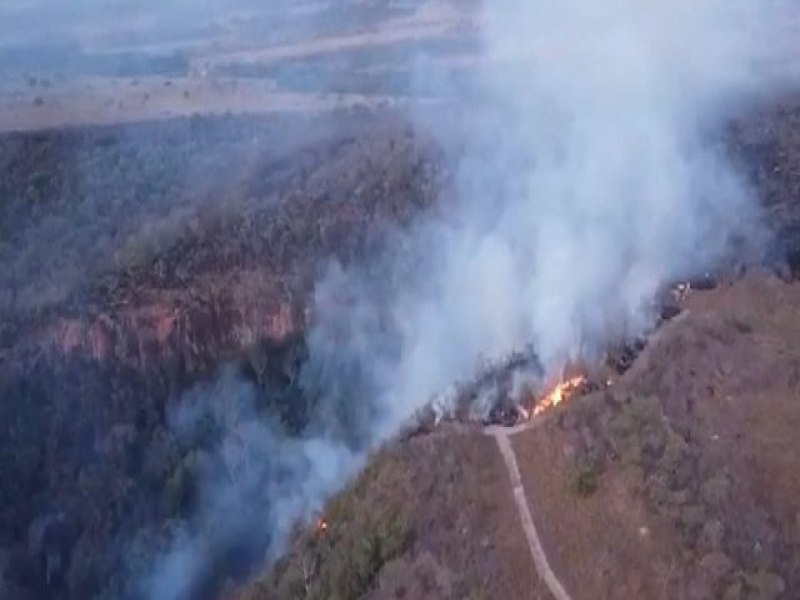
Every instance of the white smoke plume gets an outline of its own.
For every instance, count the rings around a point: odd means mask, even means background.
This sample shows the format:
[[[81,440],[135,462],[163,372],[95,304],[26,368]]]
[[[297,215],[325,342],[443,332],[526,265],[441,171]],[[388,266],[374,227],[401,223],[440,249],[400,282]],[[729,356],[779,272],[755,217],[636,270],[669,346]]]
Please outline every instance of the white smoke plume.
[[[394,330],[395,351],[384,361],[359,334],[356,345],[336,346],[335,353],[350,351],[370,365],[382,433],[389,434],[416,409],[454,381],[470,378],[484,363],[498,361],[530,344],[547,372],[553,374],[569,359],[594,356],[615,336],[637,333],[652,324],[651,302],[658,289],[669,281],[713,268],[735,251],[756,247],[761,235],[757,206],[743,178],[731,166],[718,142],[720,127],[745,104],[794,82],[785,67],[791,46],[791,3],[712,0],[613,0],[601,3],[570,0],[558,3],[510,0],[486,3],[482,16],[482,55],[476,96],[462,99],[469,139],[457,177],[457,200],[439,222],[423,224],[398,252],[417,258],[396,257],[383,267],[387,280],[403,274],[386,307]],[[320,286],[362,289],[370,284],[356,269]],[[351,319],[346,329],[358,332],[363,306],[349,314],[333,311],[331,320]],[[317,306],[322,329],[329,328],[326,303]],[[312,348],[312,359],[323,360],[327,350]],[[356,294],[365,305],[373,301],[373,294]],[[376,336],[375,345],[386,346],[385,338]]]
[[[219,592],[220,579],[241,567],[247,568],[258,555],[272,561],[276,557],[297,521],[319,511],[328,495],[359,468],[364,458],[342,439],[316,428],[298,437],[288,436],[280,423],[257,413],[258,389],[246,384],[229,368],[212,384],[195,388],[185,395],[170,417],[171,429],[182,442],[194,447],[198,435],[216,431],[217,441],[197,454],[194,466],[198,483],[196,511],[169,536],[168,547],[150,566],[148,576],[135,578],[130,595],[161,600],[207,597]]]
[[[726,120],[746,103],[794,83],[785,68],[794,8],[789,3],[712,0],[610,0],[599,4],[582,0],[488,2],[482,15],[482,54],[473,95],[459,99],[468,141],[459,159],[454,198],[437,218],[419,224],[392,245],[387,257],[344,269],[335,265],[318,286],[304,382],[308,393],[319,399],[318,413],[301,445],[309,465],[290,469],[298,501],[267,521],[279,530],[316,507],[345,480],[327,477],[311,450],[324,454],[335,448],[344,458],[335,473],[348,476],[369,451],[395,433],[424,404],[476,375],[484,366],[531,347],[547,373],[554,374],[571,358],[594,358],[610,340],[644,330],[652,324],[651,302],[661,285],[714,267],[733,253],[758,245],[761,233],[757,206],[746,184],[714,141]],[[189,588],[184,582],[199,566],[197,538],[176,547],[154,579],[154,597],[183,597]],[[237,513],[211,493],[206,522]],[[269,433],[270,456],[295,451]]]

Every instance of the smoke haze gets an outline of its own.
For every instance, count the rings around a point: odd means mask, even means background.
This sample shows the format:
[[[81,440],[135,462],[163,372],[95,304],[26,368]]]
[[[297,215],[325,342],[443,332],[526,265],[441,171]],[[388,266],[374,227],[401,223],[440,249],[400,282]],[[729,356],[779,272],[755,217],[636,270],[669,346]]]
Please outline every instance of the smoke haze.
[[[784,3],[725,2],[716,0],[642,3],[624,0],[592,5],[573,0],[554,6],[545,2],[488,2],[482,16],[483,59],[478,69],[475,95],[462,98],[469,139],[457,175],[457,198],[438,222],[422,224],[383,268],[386,280],[396,282],[387,311],[391,325],[372,340],[357,335],[358,345],[336,345],[335,354],[350,353],[358,365],[366,358],[382,434],[389,434],[418,408],[455,381],[468,379],[485,364],[499,361],[530,344],[550,376],[571,359],[596,357],[610,339],[639,333],[653,323],[652,301],[659,288],[674,279],[698,274],[733,256],[752,258],[764,239],[757,207],[744,180],[727,161],[723,148],[713,142],[733,111],[792,82],[789,73],[765,65],[784,65],[790,39],[791,5]],[[376,295],[367,291],[355,295],[363,305],[344,315],[317,304],[321,332],[346,319],[348,331],[365,332],[359,321]],[[370,283],[355,269],[321,285],[369,291]],[[329,360],[330,348],[311,343],[312,362]],[[385,335],[391,330],[393,353],[371,351],[387,346]]]
[[[757,248],[762,239],[759,214],[746,184],[711,140],[733,109],[788,82],[780,70],[764,70],[764,64],[781,64],[788,5],[782,3],[612,0],[602,3],[568,0],[559,3],[510,1],[488,3],[483,15],[482,57],[471,96],[461,98],[468,139],[456,178],[456,198],[438,220],[419,224],[376,264],[334,268],[318,287],[305,384],[319,399],[319,413],[310,430],[320,438],[341,440],[354,456],[362,456],[393,434],[424,404],[447,392],[453,383],[470,379],[485,366],[531,346],[550,377],[570,359],[597,357],[608,341],[641,332],[654,323],[652,302],[661,285],[712,268],[735,252]],[[320,469],[302,467],[294,483],[309,496],[279,514],[288,521],[304,515],[343,483],[335,477],[307,488]]]
[[[199,508],[156,558],[141,595],[160,599],[192,597],[214,563],[236,546],[260,552],[266,537],[268,559],[280,552],[295,520],[307,518],[355,473],[372,449],[396,433],[426,403],[446,397],[453,384],[471,379],[485,367],[531,347],[547,376],[556,376],[568,360],[597,358],[609,341],[643,332],[654,323],[653,298],[666,283],[713,268],[729,258],[756,257],[765,236],[754,197],[715,141],[727,118],[746,103],[795,83],[783,67],[791,41],[792,3],[712,0],[609,0],[600,4],[578,0],[510,0],[488,3],[481,15],[481,53],[468,94],[458,98],[458,112],[467,142],[453,159],[458,165],[453,192],[441,212],[388,242],[382,255],[352,266],[333,264],[316,288],[313,329],[308,334],[309,356],[298,383],[317,404],[309,424],[299,436],[289,436],[277,423],[265,422],[253,407],[255,392],[233,374],[186,394],[170,425],[179,435],[190,434],[207,417],[221,432],[201,473]],[[441,135],[444,147],[451,147],[450,132],[421,115],[411,115]],[[431,75],[418,71],[414,80],[423,81]]]
[[[192,446],[192,440],[210,427],[218,432],[219,438],[212,451],[199,457],[200,483],[198,508],[190,520],[172,534],[171,548],[156,562],[152,573],[137,592],[151,598],[167,599],[196,597],[207,593],[218,577],[213,571],[221,567],[235,570],[239,564],[248,564],[253,555],[264,551],[264,538],[268,538],[266,559],[273,559],[298,519],[321,509],[323,500],[359,467],[362,459],[342,440],[334,439],[322,432],[297,438],[288,436],[277,420],[265,419],[257,411],[258,390],[242,382],[232,371],[226,370],[213,385],[197,387],[185,396],[170,418],[171,428],[183,442]]]
[[[307,392],[319,398],[319,411],[304,441],[286,442],[258,430],[256,447],[278,443],[280,457],[301,448],[302,465],[286,464],[296,493],[289,505],[273,509],[267,522],[278,548],[294,518],[307,517],[343,480],[322,474],[349,474],[368,451],[396,432],[419,408],[457,382],[472,378],[482,367],[531,346],[548,375],[553,376],[569,359],[597,357],[609,340],[642,332],[653,323],[652,301],[661,286],[677,278],[710,269],[735,252],[758,247],[763,235],[758,212],[746,184],[711,140],[728,115],[743,102],[788,83],[780,70],[764,70],[764,64],[781,64],[788,4],[706,0],[652,1],[614,0],[602,3],[568,0],[559,3],[510,1],[488,3],[483,15],[482,56],[472,96],[461,99],[469,142],[459,160],[455,200],[440,219],[420,224],[375,264],[333,268],[318,285],[314,328],[309,334],[310,357],[303,374]],[[184,579],[185,544],[164,562],[159,583]],[[220,492],[213,491],[207,521],[240,511],[215,500]],[[333,448],[337,468],[316,461]]]

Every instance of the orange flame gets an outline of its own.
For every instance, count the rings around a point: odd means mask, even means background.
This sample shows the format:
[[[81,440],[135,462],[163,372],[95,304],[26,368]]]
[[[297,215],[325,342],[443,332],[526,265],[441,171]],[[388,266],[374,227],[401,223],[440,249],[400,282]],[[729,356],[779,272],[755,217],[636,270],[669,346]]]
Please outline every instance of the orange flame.
[[[533,410],[534,417],[558,405],[578,391],[587,381],[585,375],[576,375],[565,379],[556,385],[538,401]]]

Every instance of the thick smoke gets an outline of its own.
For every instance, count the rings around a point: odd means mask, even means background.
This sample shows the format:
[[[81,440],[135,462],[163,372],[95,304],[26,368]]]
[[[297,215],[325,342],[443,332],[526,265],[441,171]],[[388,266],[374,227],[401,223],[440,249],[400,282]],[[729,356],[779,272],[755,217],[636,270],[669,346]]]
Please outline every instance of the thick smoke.
[[[608,341],[645,330],[653,323],[652,300],[669,281],[711,269],[758,246],[762,233],[757,210],[747,186],[712,140],[729,116],[746,102],[787,83],[780,67],[789,40],[783,27],[790,15],[785,4],[714,0],[611,0],[605,3],[521,1],[489,2],[482,17],[482,53],[473,94],[460,100],[468,141],[459,160],[454,199],[437,219],[420,224],[391,244],[386,257],[344,269],[335,265],[318,285],[309,358],[301,378],[307,394],[318,399],[317,414],[301,439],[289,439],[276,430],[225,417],[221,457],[234,451],[257,464],[243,480],[219,483],[218,475],[207,477],[205,504],[191,535],[176,544],[152,579],[152,598],[184,597],[208,563],[209,545],[224,544],[251,524],[255,495],[268,507],[262,528],[273,535],[270,552],[279,551],[290,523],[320,506],[375,446],[397,432],[420,407],[490,365],[531,347],[547,376],[556,376],[568,360],[596,358]],[[229,391],[204,391],[217,400]],[[240,442],[256,451],[238,450]]]
[[[789,45],[789,7],[782,3],[727,2],[722,0],[641,2],[621,0],[598,4],[570,0],[558,3],[511,1],[487,4],[482,17],[483,59],[478,69],[476,95],[462,99],[469,140],[457,174],[457,200],[440,221],[422,225],[384,268],[385,277],[399,281],[385,310],[392,324],[373,340],[376,348],[385,348],[387,330],[396,338],[392,354],[375,351],[359,335],[357,347],[336,345],[337,355],[352,349],[354,361],[369,360],[381,432],[387,433],[454,381],[470,378],[482,365],[498,361],[530,345],[548,374],[553,375],[570,359],[592,359],[614,337],[639,333],[654,322],[651,304],[660,287],[677,278],[694,275],[757,249],[762,236],[757,209],[745,181],[727,161],[724,150],[713,143],[727,119],[747,102],[790,82],[781,68]],[[368,288],[370,279],[355,269],[321,287]],[[367,309],[363,307],[344,315],[334,310],[330,319],[352,319],[347,329],[360,331],[358,320]],[[312,360],[329,360],[327,348],[312,347]],[[319,306],[320,329],[330,328],[325,306]],[[357,297],[368,305],[375,296],[366,292]]]
[[[319,511],[326,496],[358,468],[363,458],[342,440],[320,432],[295,438],[287,435],[280,423],[258,414],[258,390],[244,383],[231,371],[226,371],[212,386],[200,386],[187,394],[170,418],[170,425],[180,440],[190,448],[197,446],[198,436],[211,436],[217,439],[209,449],[198,454],[195,467],[198,472],[198,508],[192,518],[172,533],[170,550],[158,559],[150,576],[144,579],[144,586],[136,591],[150,598],[169,599],[200,597],[214,591],[219,584],[218,568],[227,574],[266,552],[266,559],[273,559],[299,517]]]

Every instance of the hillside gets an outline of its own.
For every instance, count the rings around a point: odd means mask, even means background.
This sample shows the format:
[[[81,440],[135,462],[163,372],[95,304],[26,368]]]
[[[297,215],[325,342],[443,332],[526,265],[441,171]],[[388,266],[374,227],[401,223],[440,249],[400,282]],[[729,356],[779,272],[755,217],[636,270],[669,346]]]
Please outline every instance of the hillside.
[[[492,3],[473,0],[233,0],[52,3],[20,0],[0,5],[0,599],[26,600],[509,599],[800,598],[800,146],[800,98],[779,75],[795,53],[795,11],[767,41],[786,54],[729,42],[761,38],[719,2],[617,3],[612,11],[577,0],[550,14],[546,3]],[[546,390],[566,390],[564,403],[542,410]]]
[[[159,238],[149,228],[162,220],[158,203],[126,203],[129,220],[112,236],[103,221],[91,221],[108,246],[96,246],[93,231],[75,227],[107,191],[126,189],[105,170],[82,170],[85,193],[58,207],[39,182],[41,169],[62,173],[64,150],[107,156],[112,147],[133,188],[145,182],[159,194],[169,195],[173,180],[151,179],[153,164],[129,157],[145,143],[179,165],[199,155],[198,134],[242,153],[251,139],[271,140],[293,121],[239,121],[233,117],[170,124],[44,134],[17,134],[5,140],[5,185],[28,189],[29,199],[4,204],[7,230],[26,243],[5,246],[3,313],[3,466],[16,485],[4,487],[3,533],[5,585],[18,598],[50,597],[55,589],[79,595],[123,590],[129,579],[118,574],[148,567],[130,548],[168,548],[172,530],[202,506],[204,481],[217,470],[214,454],[226,429],[207,431],[187,446],[172,422],[177,409],[230,365],[256,391],[255,409],[262,415],[279,415],[291,432],[301,430],[315,407],[295,386],[314,273],[332,253],[347,262],[381,249],[380,233],[388,223],[410,223],[448,185],[447,165],[431,142],[392,114],[374,113],[367,122],[359,114],[303,144],[251,154],[251,167],[237,184],[244,193],[212,208],[204,199],[204,187],[189,188],[170,229]],[[791,132],[795,111],[781,108],[740,124],[730,145],[751,169],[778,237],[773,258],[788,252],[789,263],[773,262],[785,280],[769,275],[732,276],[712,290],[694,290],[683,300],[683,316],[662,327],[628,372],[608,390],[576,399],[511,438],[528,501],[551,567],[573,597],[679,594],[701,597],[727,590],[786,592],[794,588],[795,452],[791,435],[798,396],[794,350],[799,295],[792,279],[797,204],[792,194],[798,147]],[[497,445],[477,427],[450,425],[388,444],[357,481],[323,510],[328,529],[295,537],[288,555],[241,592],[246,597],[297,597],[361,592],[387,598],[407,592],[418,597],[547,597],[548,590],[536,577]],[[256,557],[227,558],[224,544],[205,591],[228,589],[259,564]],[[69,253],[83,254],[85,268],[79,275],[60,268]],[[45,228],[41,213],[54,210],[66,227]],[[48,231],[60,234],[60,255],[47,252]]]
[[[571,598],[789,598],[799,585],[800,566],[798,440],[795,434],[800,418],[800,358],[795,347],[800,325],[800,287],[762,274],[722,283],[715,290],[691,292],[684,300],[681,316],[660,328],[627,372],[606,390],[574,398],[510,435],[530,509],[550,565]],[[321,515],[326,529],[315,524],[299,534],[288,555],[236,597],[245,598],[551,598],[525,543],[509,477],[493,437],[480,429],[445,426],[438,430],[395,442],[383,449],[350,487],[335,497]]]

